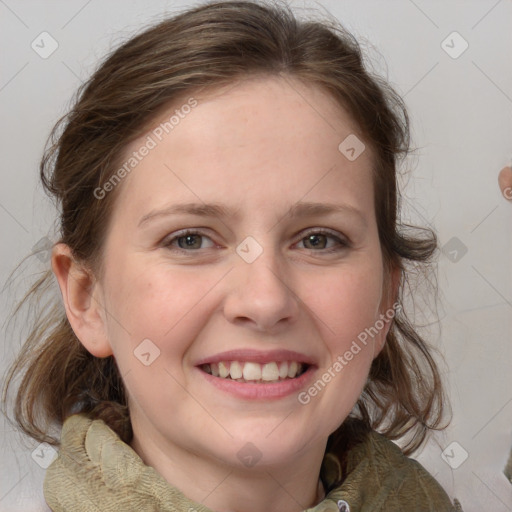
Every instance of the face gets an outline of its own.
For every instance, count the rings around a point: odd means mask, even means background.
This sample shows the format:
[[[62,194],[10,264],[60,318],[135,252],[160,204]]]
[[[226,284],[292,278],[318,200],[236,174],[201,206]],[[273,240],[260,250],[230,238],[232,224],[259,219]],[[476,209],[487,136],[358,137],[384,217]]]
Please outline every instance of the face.
[[[384,275],[373,201],[371,158],[368,147],[354,160],[338,149],[341,142],[358,129],[347,114],[323,91],[289,78],[257,78],[206,94],[174,106],[155,121],[150,131],[127,148],[126,157],[146,153],[121,182],[106,240],[102,278],[99,284],[106,313],[104,319],[105,339],[116,359],[128,393],[135,443],[142,448],[154,445],[169,453],[183,451],[233,466],[243,465],[243,449],[261,457],[260,465],[291,461],[301,453],[324,447],[328,436],[346,419],[364,387],[372,360],[381,348],[387,331],[381,319],[392,304],[384,301]],[[177,109],[179,113],[166,133],[161,126]]]

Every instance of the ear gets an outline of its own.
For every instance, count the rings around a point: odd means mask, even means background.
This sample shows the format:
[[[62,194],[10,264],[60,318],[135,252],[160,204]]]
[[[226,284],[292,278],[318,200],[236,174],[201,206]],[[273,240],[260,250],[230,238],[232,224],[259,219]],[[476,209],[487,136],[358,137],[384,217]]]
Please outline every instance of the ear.
[[[397,302],[400,283],[401,283],[402,271],[398,266],[394,266],[385,278],[383,296],[380,307],[380,318],[384,325],[375,338],[374,351],[374,359],[381,351],[385,345],[387,335],[391,327],[397,308],[399,309],[400,305],[397,306]]]
[[[74,332],[79,340],[92,355],[102,358],[112,355],[112,351],[108,339],[103,305],[100,301],[101,297],[101,287],[92,274],[92,272],[76,262],[72,255],[70,248],[66,244],[60,243],[53,246],[51,262],[53,271],[58,281],[67,317]]]

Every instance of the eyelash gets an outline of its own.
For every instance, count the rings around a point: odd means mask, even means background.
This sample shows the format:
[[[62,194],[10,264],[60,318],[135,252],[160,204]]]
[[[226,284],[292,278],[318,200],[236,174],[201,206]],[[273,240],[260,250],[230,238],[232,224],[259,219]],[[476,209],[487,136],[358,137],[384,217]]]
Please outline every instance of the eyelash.
[[[352,245],[346,240],[341,238],[329,230],[321,229],[312,229],[307,232],[304,235],[297,243],[301,242],[311,235],[324,235],[336,241],[339,246],[326,249],[317,250],[313,249],[304,249],[309,251],[323,253],[333,253],[350,247]],[[172,246],[172,243],[181,238],[191,235],[197,235],[212,239],[206,234],[200,230],[189,229],[179,232],[171,238],[163,241],[162,246],[174,252],[184,254],[188,254],[192,252],[198,252],[202,249],[190,249],[190,250]]]

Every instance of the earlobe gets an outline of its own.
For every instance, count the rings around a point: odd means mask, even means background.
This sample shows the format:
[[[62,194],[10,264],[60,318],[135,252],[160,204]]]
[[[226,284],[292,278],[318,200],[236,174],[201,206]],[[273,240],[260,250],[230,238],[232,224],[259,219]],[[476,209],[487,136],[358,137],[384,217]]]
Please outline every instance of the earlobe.
[[[112,351],[106,334],[107,330],[105,321],[104,308],[100,301],[99,286],[91,271],[80,264],[75,260],[67,244],[59,243],[54,246],[52,252],[52,269],[57,279],[61,291],[63,302],[68,320],[76,336],[88,351],[93,355],[100,358],[112,355]]]

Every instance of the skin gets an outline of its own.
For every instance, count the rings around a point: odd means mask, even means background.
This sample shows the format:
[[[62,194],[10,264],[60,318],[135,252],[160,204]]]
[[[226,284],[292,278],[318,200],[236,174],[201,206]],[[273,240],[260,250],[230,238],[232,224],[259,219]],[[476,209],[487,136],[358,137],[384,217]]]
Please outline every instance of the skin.
[[[502,194],[507,200],[512,201],[512,167],[507,166],[500,170],[498,177],[498,181]]]
[[[368,148],[354,161],[349,161],[337,148],[348,135],[358,133],[356,125],[326,92],[288,77],[260,77],[196,96],[198,104],[136,167],[120,185],[105,244],[102,276],[94,276],[71,259],[68,246],[56,244],[51,258],[70,323],[83,345],[98,358],[114,355],[127,388],[134,435],[132,448],[167,480],[192,499],[216,511],[299,511],[316,504],[318,479],[327,439],[349,414],[364,387],[372,360],[383,347],[390,322],[305,406],[297,400],[297,393],[275,400],[252,400],[235,397],[217,389],[194,367],[201,358],[232,349],[293,350],[314,358],[314,383],[362,332],[393,306],[399,274],[394,270],[387,288],[373,203],[372,156]],[[138,227],[142,216],[180,202],[220,202],[239,211],[237,217],[160,216]],[[292,218],[286,212],[299,201],[350,205],[360,211],[360,217],[347,212]],[[202,235],[193,239],[194,248],[178,254],[178,240],[164,246],[182,228],[202,228]],[[247,236],[252,236],[264,251],[254,262],[248,264],[235,250]],[[133,355],[143,339],[150,339],[161,353],[148,367]],[[337,237],[349,240],[349,247],[339,246],[333,238],[317,239],[317,247],[308,242],[309,228],[332,230]],[[249,468],[236,455],[250,441],[262,458]],[[142,145],[147,134],[127,147],[127,156]],[[153,123],[155,127],[178,107],[174,105]]]

